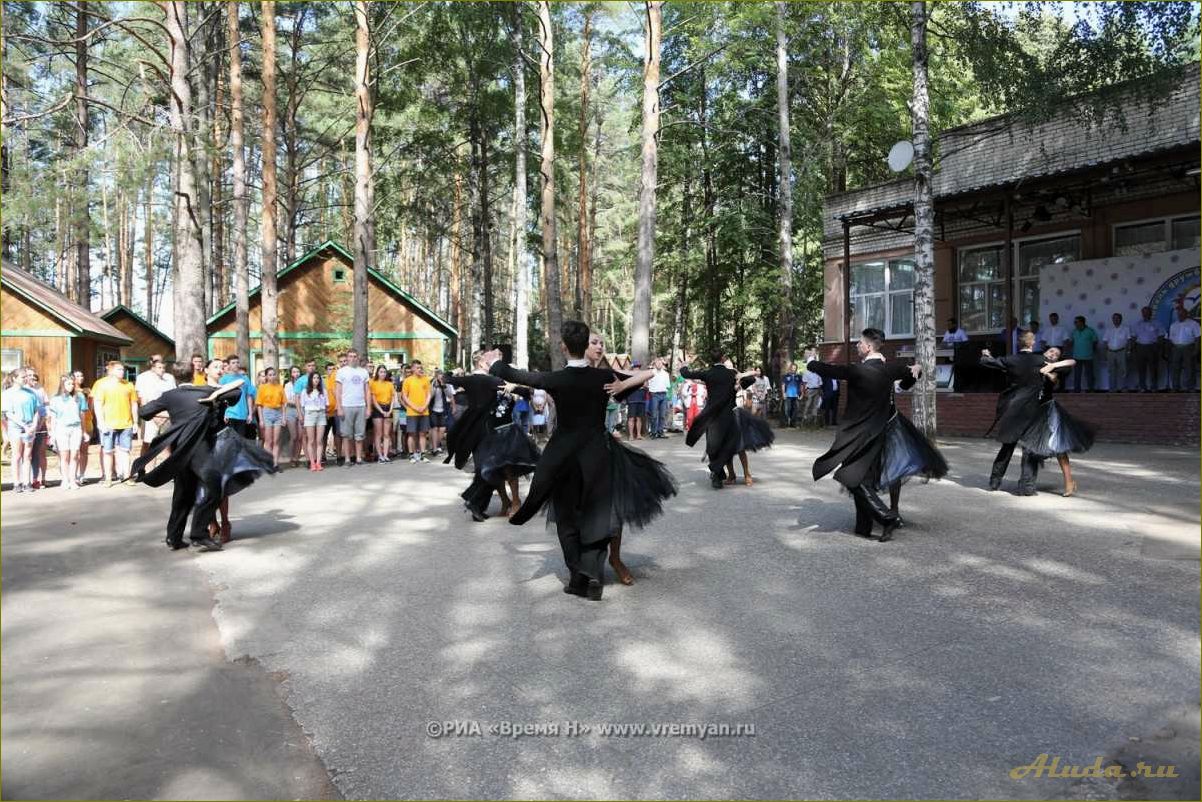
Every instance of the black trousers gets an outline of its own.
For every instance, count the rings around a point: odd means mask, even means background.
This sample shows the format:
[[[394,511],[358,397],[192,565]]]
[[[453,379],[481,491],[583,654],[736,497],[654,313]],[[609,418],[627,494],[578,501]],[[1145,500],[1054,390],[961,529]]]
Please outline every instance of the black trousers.
[[[201,480],[193,470],[186,470],[174,480],[172,503],[167,526],[167,542],[178,545],[182,542],[186,523],[190,512],[192,517],[190,537],[193,542],[209,537],[208,526],[215,520],[217,511],[221,501],[220,488],[214,487],[208,488],[203,502],[197,504],[196,496]]]
[[[1017,443],[1005,443],[1000,448],[994,461],[991,473],[991,483],[999,484],[1005,474]],[[1022,470],[1020,485],[1033,487],[1035,482],[1041,461],[1038,457],[1029,454],[1024,450],[1022,460]]]
[[[494,488],[483,480],[478,470],[474,474],[472,482],[462,494],[462,496],[469,507],[481,513],[485,512],[490,504]]]
[[[824,393],[822,399],[822,410],[824,415],[826,425],[837,425],[837,417],[839,397],[839,392]]]

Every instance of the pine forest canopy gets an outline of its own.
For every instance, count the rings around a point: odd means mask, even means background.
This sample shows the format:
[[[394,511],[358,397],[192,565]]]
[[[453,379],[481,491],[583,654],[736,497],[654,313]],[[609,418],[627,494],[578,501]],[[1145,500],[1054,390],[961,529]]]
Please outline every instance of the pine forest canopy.
[[[1144,78],[1151,93],[1172,85],[1175,68],[1199,58],[1197,3],[777,3],[3,2],[3,255],[94,310],[124,304],[176,337],[182,354],[204,349],[204,319],[261,283],[274,294],[274,274],[314,244],[333,239],[355,254],[356,277],[376,268],[460,330],[458,364],[472,346],[526,340],[530,365],[546,366],[558,356],[549,322],[579,315],[604,334],[609,350],[650,354],[725,348],[742,367],[814,344],[822,329],[821,211],[824,195],[896,177],[885,162],[891,144],[919,133],[915,100],[921,35],[925,136],[996,114],[1016,113],[1035,119],[1077,104],[1083,117],[1107,113],[1105,87]]]

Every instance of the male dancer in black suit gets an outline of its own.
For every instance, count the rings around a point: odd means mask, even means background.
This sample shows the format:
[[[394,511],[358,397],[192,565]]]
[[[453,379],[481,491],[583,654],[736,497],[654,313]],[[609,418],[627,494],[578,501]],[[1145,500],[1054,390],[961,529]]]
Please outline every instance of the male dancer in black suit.
[[[622,494],[625,488],[615,486],[614,450],[622,447],[604,429],[605,410],[611,387],[618,379],[612,370],[591,367],[586,356],[590,332],[587,325],[579,321],[565,321],[560,332],[568,366],[553,372],[522,371],[500,361],[500,352],[495,350],[483,356],[491,374],[511,383],[548,390],[556,406],[558,423],[537,465],[525,502],[508,520],[518,526],[533,518],[545,505],[550,504],[570,579],[565,592],[595,600],[601,600],[604,565],[610,540],[615,531],[615,493]],[[643,370],[625,380],[632,387],[652,378],[653,371]]]
[[[1023,433],[1036,421],[1040,412],[1040,395],[1043,387],[1044,375],[1042,371],[1047,362],[1043,354],[1033,352],[1035,334],[1028,331],[1019,336],[1019,351],[1015,354],[999,358],[992,356],[989,350],[983,350],[980,359],[982,366],[1006,372],[1008,385],[998,398],[995,419],[989,430],[1001,445],[992,467],[988,488],[993,492],[1000,488],[1014,450]],[[1021,475],[1017,491],[1019,495],[1036,495],[1035,485],[1041,458],[1027,453],[1024,448]]]
[[[221,359],[211,359],[204,369],[206,384],[190,384],[193,377],[190,365],[176,372],[179,386],[140,408],[140,416],[145,420],[164,413],[170,416],[171,426],[151,443],[147,452],[134,462],[132,470],[135,477],[154,488],[174,480],[171,511],[168,518],[166,544],[173,550],[187,548],[182,536],[189,514],[192,518],[190,537],[192,545],[203,551],[221,550],[221,545],[209,536],[208,531],[223,497],[220,487],[207,487],[202,500],[197,502],[197,491],[204,479],[206,463],[212,450],[217,432],[224,426],[223,417],[225,408],[237,402],[241,392],[241,380],[223,385],[218,383],[225,370]],[[158,454],[169,449],[171,453],[149,473],[145,470]]]

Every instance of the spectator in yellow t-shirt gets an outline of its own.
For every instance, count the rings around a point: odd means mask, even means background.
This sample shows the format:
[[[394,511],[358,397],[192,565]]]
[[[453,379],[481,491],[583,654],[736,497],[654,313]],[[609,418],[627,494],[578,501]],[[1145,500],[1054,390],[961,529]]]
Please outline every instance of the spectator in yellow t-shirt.
[[[279,466],[279,433],[283,423],[283,409],[285,402],[285,392],[283,386],[279,384],[277,370],[271,366],[264,370],[264,380],[258,387],[256,394],[256,406],[260,416],[259,422],[264,448],[272,454],[275,466]]]
[[[396,399],[396,392],[390,372],[385,366],[379,365],[375,369],[373,378],[369,381],[371,414],[374,440],[378,463],[390,463],[390,451],[392,420],[392,413]]]
[[[193,354],[191,358],[192,372],[193,373],[192,380],[192,385],[207,385],[205,373],[206,361],[205,357],[200,354]]]
[[[334,452],[337,458],[337,463],[341,465],[343,461],[338,417],[337,412],[337,399],[335,389],[335,381],[337,366],[333,363],[326,362],[326,373],[324,385],[327,398],[327,416],[326,433],[322,437],[323,448],[329,434],[332,433]]]
[[[125,368],[122,362],[115,360],[106,363],[106,376],[96,381],[92,388],[92,397],[102,448],[101,464],[106,485],[110,487],[128,478],[134,426],[134,422],[138,417],[138,402],[134,385],[125,379]]]
[[[428,462],[425,452],[426,433],[429,429],[429,407],[432,396],[432,387],[430,378],[424,375],[422,363],[418,360],[414,360],[411,365],[412,373],[402,382],[402,399],[406,409],[407,433],[410,440],[411,462]]]

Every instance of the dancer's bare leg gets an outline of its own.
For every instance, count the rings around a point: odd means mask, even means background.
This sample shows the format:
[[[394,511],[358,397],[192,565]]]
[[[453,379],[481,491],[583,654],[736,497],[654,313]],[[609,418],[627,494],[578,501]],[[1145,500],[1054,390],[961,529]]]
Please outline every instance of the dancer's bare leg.
[[[620,527],[618,531],[609,541],[609,562],[620,582],[625,585],[630,585],[634,584],[634,579],[629,570],[621,560],[620,553],[622,537],[622,530]]]
[[[517,477],[511,473],[507,472],[507,481],[510,491],[510,503],[505,514],[508,517],[516,513],[520,507],[521,502]]]
[[[1076,488],[1076,484],[1072,477],[1072,472],[1071,465],[1068,454],[1057,454],[1057,459],[1063,475],[1065,485],[1065,489],[1063,495],[1066,497],[1072,496],[1075,492]]]
[[[745,486],[752,486],[754,482],[749,467],[749,460],[746,451],[741,451],[739,455],[743,473]]]
[[[726,476],[724,483],[726,485],[732,485],[736,482],[736,477],[733,465],[733,459],[725,466]]]

